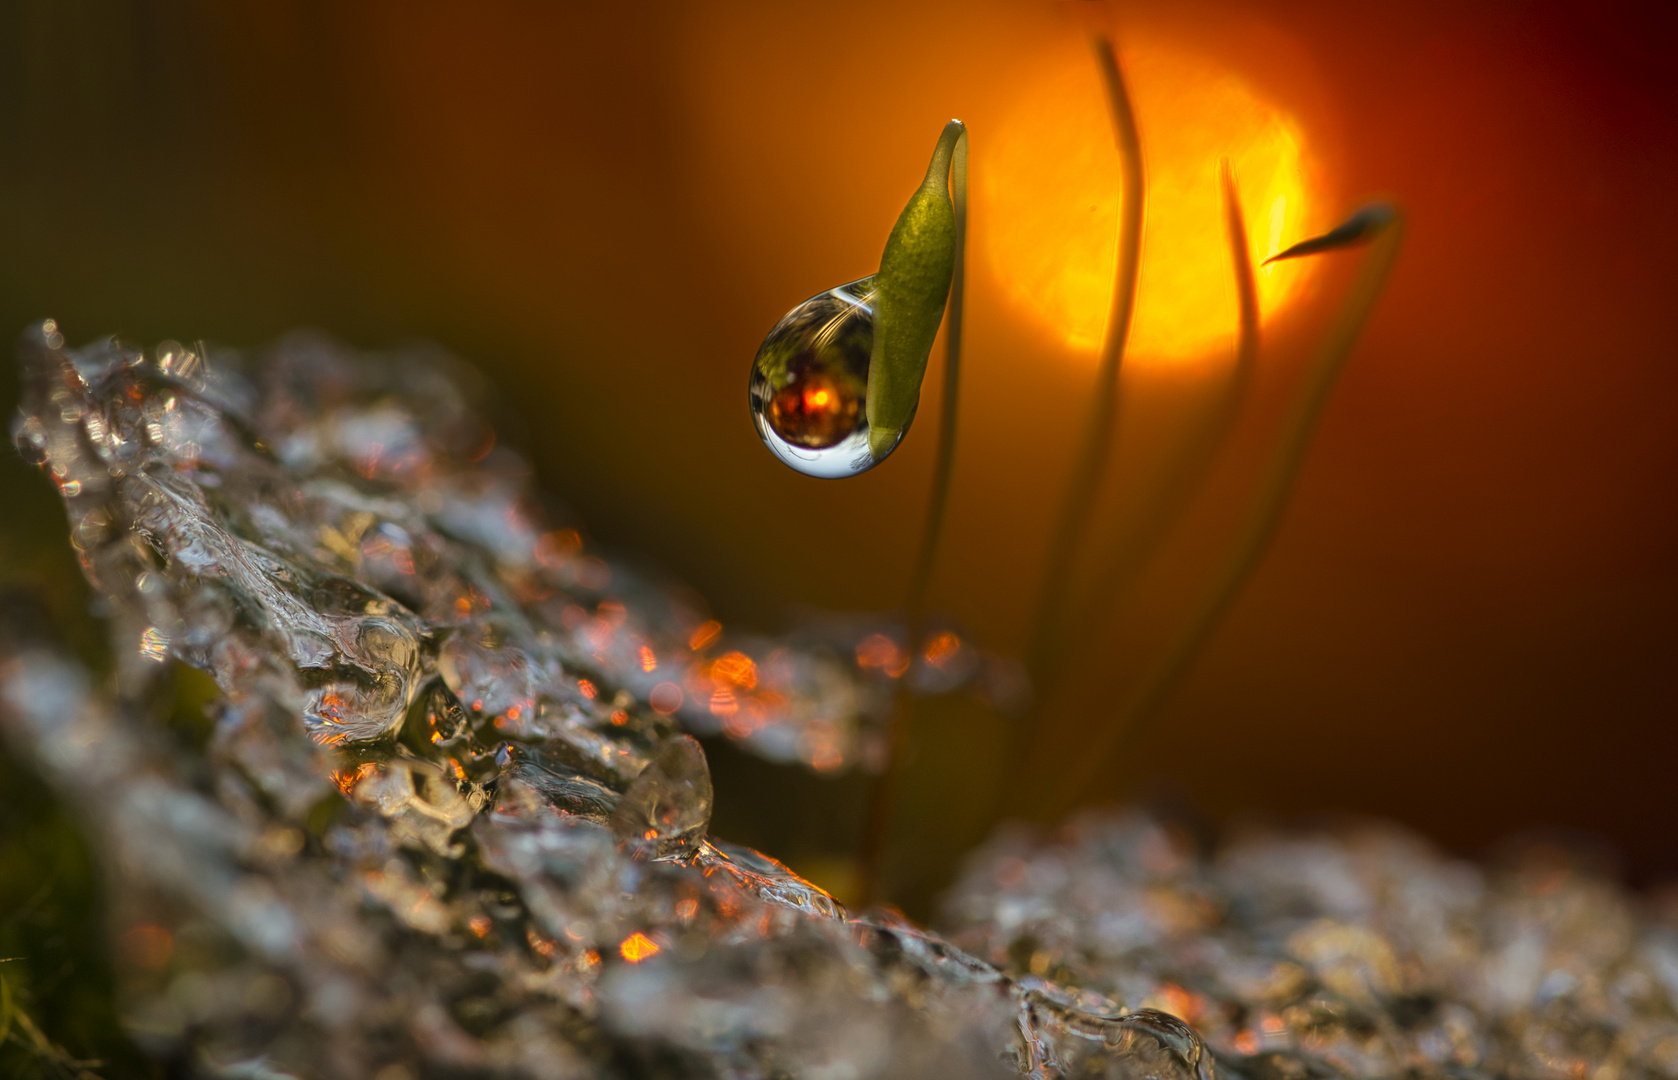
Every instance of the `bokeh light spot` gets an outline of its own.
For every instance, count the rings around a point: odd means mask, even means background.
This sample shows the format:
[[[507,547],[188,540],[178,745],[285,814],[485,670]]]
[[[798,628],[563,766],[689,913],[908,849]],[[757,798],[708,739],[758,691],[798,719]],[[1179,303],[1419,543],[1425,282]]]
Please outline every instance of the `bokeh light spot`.
[[[1134,101],[1144,158],[1146,201],[1138,305],[1128,347],[1134,356],[1161,359],[1202,357],[1234,341],[1236,304],[1219,191],[1219,161],[1227,155],[1235,168],[1254,262],[1307,234],[1317,225],[1311,168],[1299,123],[1227,68],[1189,53],[1145,44],[1121,58]],[[976,235],[1005,294],[1029,316],[1076,349],[1093,355],[1102,343],[1115,274],[1119,163],[1105,92],[1087,50],[1057,53],[1023,83],[974,176],[987,213]],[[1270,319],[1309,286],[1310,265],[1257,271],[1262,318]]]
[[[626,960],[632,963],[638,963],[660,952],[660,946],[643,933],[635,932],[620,944],[620,955]]]

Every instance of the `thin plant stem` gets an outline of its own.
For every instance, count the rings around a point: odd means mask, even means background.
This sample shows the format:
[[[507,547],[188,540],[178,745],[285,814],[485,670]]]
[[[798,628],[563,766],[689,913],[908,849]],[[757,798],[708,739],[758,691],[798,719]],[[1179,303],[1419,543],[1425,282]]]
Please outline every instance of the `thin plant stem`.
[[[1283,438],[1267,464],[1255,503],[1189,618],[1161,654],[1159,660],[1133,686],[1122,701],[1112,722],[1097,727],[1049,798],[1052,816],[1059,816],[1074,806],[1121,743],[1138,737],[1197,660],[1274,539],[1310,443],[1330,395],[1396,261],[1403,235],[1403,217],[1395,215],[1374,241],[1306,377],[1305,384],[1283,424]]]
[[[926,603],[945,522],[953,471],[957,433],[964,298],[968,139],[965,126],[958,120],[950,120],[940,137],[940,150],[950,150],[951,196],[955,222],[955,259],[946,313],[945,342],[945,375],[940,408],[940,434],[925,522],[906,598],[905,667],[898,680],[887,733],[887,755],[883,770],[871,785],[858,858],[859,873],[858,894],[865,904],[880,900],[881,868],[904,750],[909,675],[924,634]]]
[[[1233,170],[1227,157],[1219,164],[1226,234],[1236,290],[1238,329],[1233,370],[1218,384],[1212,404],[1198,421],[1185,449],[1170,462],[1154,486],[1153,493],[1134,514],[1113,555],[1072,627],[1094,627],[1109,613],[1120,608],[1165,537],[1203,483],[1211,465],[1229,437],[1252,382],[1259,345],[1259,315],[1254,268]],[[1039,681],[1052,685],[1060,668],[1069,661],[1071,650],[1061,649],[1049,658]]]
[[[1118,254],[1114,291],[1084,434],[1049,547],[1028,659],[1034,675],[1049,670],[1065,638],[1065,623],[1075,558],[1085,539],[1094,502],[1113,445],[1118,411],[1121,368],[1135,308],[1144,212],[1144,176],[1139,135],[1129,94],[1110,39],[1098,35],[1092,42],[1110,102],[1120,160],[1120,218],[1118,226]],[[1023,750],[1025,731],[1017,733],[1015,750]]]
[[[947,308],[945,377],[940,410],[940,436],[927,517],[907,596],[912,639],[923,612],[946,516],[956,444],[964,290],[968,144],[964,125],[958,120],[950,120],[940,141],[954,139],[951,160],[951,196],[955,220],[955,259]]]

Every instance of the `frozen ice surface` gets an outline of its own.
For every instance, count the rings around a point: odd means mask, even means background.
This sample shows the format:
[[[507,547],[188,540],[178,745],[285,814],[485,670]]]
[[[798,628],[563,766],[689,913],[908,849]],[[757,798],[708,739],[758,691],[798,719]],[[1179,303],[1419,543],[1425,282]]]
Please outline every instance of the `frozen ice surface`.
[[[1110,814],[1076,818],[1050,842],[1023,832],[1003,833],[974,855],[947,902],[943,923],[950,940],[1034,985],[1034,976],[1079,989],[1086,1005],[1162,1009],[1191,1022],[1232,1073],[1296,1075],[1302,1064],[1359,1077],[1457,1076],[1626,1078],[1678,1076],[1678,936],[1673,923],[1560,847],[1533,841],[1488,869],[1445,857],[1417,837],[1389,825],[1365,823],[1310,834],[1238,829],[1204,859],[1182,831],[1143,816]]]
[[[394,1063],[416,1075],[829,1077],[1056,1074],[1075,1064],[1196,1061],[1199,1044],[1163,1017],[1079,1015],[920,931],[889,919],[860,919],[770,858],[707,836],[713,793],[703,751],[681,725],[827,771],[864,760],[895,678],[938,692],[1008,672],[949,631],[914,665],[884,627],[837,624],[808,644],[734,639],[672,594],[585,549],[578,533],[543,522],[525,467],[471,410],[446,357],[360,357],[320,340],[297,337],[250,361],[163,345],[146,355],[109,342],[70,353],[50,322],[24,338],[18,447],[59,485],[76,550],[115,636],[116,674],[105,689],[14,624],[0,671],[0,729],[83,817],[109,874],[123,1015],[144,1048],[205,1075],[367,1077]],[[213,729],[200,744],[158,718],[175,682],[213,679]]]
[[[1392,832],[1237,839],[1208,861],[1155,821],[1089,818],[1049,843],[1007,833],[978,855],[951,899],[943,938],[880,912],[858,917],[772,859],[708,835],[712,793],[703,750],[683,728],[824,771],[868,763],[894,679],[921,693],[968,689],[1006,705],[1024,693],[1017,671],[946,630],[910,659],[888,624],[842,620],[794,640],[742,639],[542,518],[524,466],[471,410],[459,369],[440,355],[363,356],[302,336],[251,359],[162,345],[147,355],[108,343],[69,353],[51,322],[25,337],[18,447],[59,485],[77,552],[116,640],[115,677],[103,686],[16,623],[0,629],[0,733],[81,816],[106,874],[122,1012],[137,1041],[185,1074],[230,1077],[982,1077],[1273,1078],[1450,1074],[1610,1079],[1678,1074],[1678,933],[1640,915],[1620,890],[1553,859],[1487,875]],[[162,719],[171,693],[213,679],[212,729],[200,739]]]

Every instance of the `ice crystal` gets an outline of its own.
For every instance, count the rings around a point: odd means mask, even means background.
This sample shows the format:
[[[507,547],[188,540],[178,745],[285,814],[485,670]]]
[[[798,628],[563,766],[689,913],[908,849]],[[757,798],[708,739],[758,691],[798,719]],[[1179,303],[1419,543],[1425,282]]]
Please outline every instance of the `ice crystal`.
[[[1456,862],[1389,826],[1316,834],[1238,833],[1208,855],[1173,826],[1140,816],[1083,818],[1050,839],[1006,831],[978,853],[948,898],[942,937],[881,911],[857,916],[771,858],[708,835],[713,793],[697,731],[820,769],[862,759],[892,679],[929,693],[970,686],[1004,701],[1019,688],[1008,667],[946,630],[909,658],[887,625],[841,621],[800,640],[741,639],[540,517],[526,468],[469,408],[445,357],[362,357],[318,340],[294,337],[253,362],[162,345],[147,356],[109,343],[69,353],[50,322],[25,338],[17,443],[63,493],[74,545],[118,644],[115,677],[100,687],[22,621],[0,626],[0,734],[80,815],[105,871],[123,1016],[139,1044],[183,1073],[224,1077],[1061,1077],[1263,1080],[1395,1076],[1618,1080],[1678,1076],[1678,929],[1555,848],[1534,847],[1499,869]],[[213,730],[196,741],[159,719],[171,683],[214,680]]]
[[[985,665],[958,639],[915,664],[879,626],[828,647],[740,640],[540,518],[526,468],[469,408],[443,357],[363,357],[311,338],[292,338],[254,362],[163,345],[148,355],[109,342],[71,353],[49,322],[24,339],[18,446],[56,481],[69,513],[71,537],[119,647],[113,687],[100,691],[80,669],[14,625],[0,674],[0,729],[81,815],[109,874],[125,1021],[146,1050],[207,1075],[368,1077],[392,1067],[416,1075],[890,1076],[1127,1073],[1206,1078],[1213,1062],[1188,1027],[1151,1012],[1107,1016],[1075,1009],[888,915],[853,918],[829,896],[768,857],[708,836],[712,791],[702,748],[679,728],[723,732],[754,749],[832,769],[857,761],[891,682],[916,668],[920,685],[978,682]],[[186,670],[215,680],[214,730],[200,747],[158,722],[153,702]]]

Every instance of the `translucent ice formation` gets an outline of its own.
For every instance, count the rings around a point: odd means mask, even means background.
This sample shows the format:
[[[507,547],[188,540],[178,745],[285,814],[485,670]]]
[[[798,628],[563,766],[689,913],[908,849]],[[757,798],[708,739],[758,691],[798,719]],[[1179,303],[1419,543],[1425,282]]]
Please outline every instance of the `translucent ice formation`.
[[[538,518],[523,464],[493,444],[442,357],[360,357],[316,340],[292,339],[252,364],[164,345],[148,356],[106,344],[71,354],[48,323],[24,340],[19,447],[55,480],[117,647],[115,677],[103,687],[41,640],[38,624],[0,617],[0,737],[79,814],[104,869],[122,1014],[137,1041],[179,1073],[223,1077],[1100,1077],[1177,1080],[1307,1080],[1341,1076],[1624,1080],[1678,1076],[1678,926],[1555,848],[1536,847],[1494,870],[1450,860],[1390,827],[1304,835],[1240,833],[1209,854],[1179,829],[1141,817],[1086,817],[1050,838],[1004,832],[979,853],[948,899],[942,937],[878,911],[858,917],[772,859],[708,835],[713,794],[703,750],[682,725],[823,770],[855,763],[892,679],[929,693],[967,686],[1006,700],[1009,670],[948,631],[908,658],[888,625],[839,621],[796,642],[742,641]],[[163,720],[175,687],[214,680],[213,728],[200,739]]]
[[[1085,1011],[889,916],[853,919],[829,896],[766,856],[708,837],[712,790],[702,748],[678,726],[724,733],[751,748],[831,770],[858,760],[893,678],[933,691],[998,683],[993,663],[950,632],[921,658],[904,657],[888,628],[827,630],[828,645],[744,642],[540,520],[523,466],[469,409],[444,357],[358,357],[318,340],[294,338],[253,363],[163,345],[147,356],[109,343],[69,353],[51,322],[25,338],[18,446],[56,481],[68,510],[72,542],[103,603],[117,648],[113,692],[102,692],[23,624],[5,628],[0,660],[0,730],[80,815],[106,867],[118,938],[150,944],[116,951],[125,1020],[145,1049],[207,1075],[369,1077],[393,1067],[409,1075],[930,1076],[1147,1074],[1205,1079],[1213,1060],[1190,1030],[1166,1015]],[[201,746],[158,718],[173,684],[214,680],[213,729]]]

